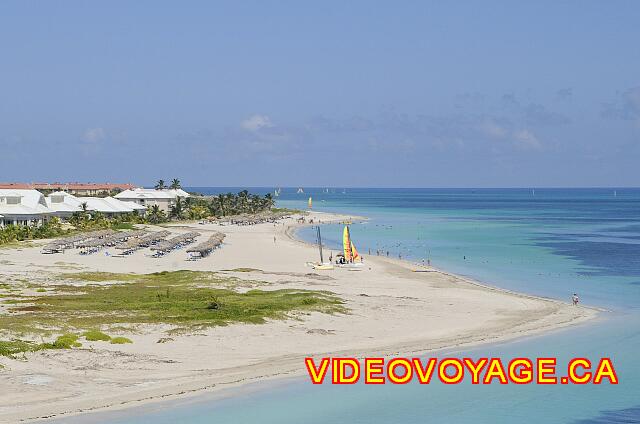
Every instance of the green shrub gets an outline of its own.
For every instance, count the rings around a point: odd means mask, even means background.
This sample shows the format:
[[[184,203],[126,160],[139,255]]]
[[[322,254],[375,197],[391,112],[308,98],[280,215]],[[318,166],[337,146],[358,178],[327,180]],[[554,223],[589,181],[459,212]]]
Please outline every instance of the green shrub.
[[[69,349],[73,347],[82,347],[81,343],[77,342],[79,336],[72,334],[68,333],[62,335],[57,338],[55,342],[54,341],[51,348],[60,349]]]
[[[112,344],[126,344],[133,343],[131,340],[125,337],[115,337],[110,340],[111,345]]]
[[[96,330],[91,330],[84,333],[83,334],[84,338],[88,341],[110,341],[111,339],[112,338],[108,335],[100,331]]]
[[[11,358],[15,358],[15,355],[20,353],[29,352],[40,350],[40,345],[30,342],[19,340],[13,340],[11,341],[0,341],[0,356],[3,356]]]

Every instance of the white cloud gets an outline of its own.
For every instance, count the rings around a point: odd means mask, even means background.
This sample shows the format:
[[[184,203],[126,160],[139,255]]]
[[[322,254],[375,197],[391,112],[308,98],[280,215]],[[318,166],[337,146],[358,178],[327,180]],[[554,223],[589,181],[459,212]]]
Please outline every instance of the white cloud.
[[[256,114],[242,121],[241,126],[246,130],[254,132],[258,131],[264,128],[271,128],[274,126],[271,121],[269,117],[265,115],[260,115]]]
[[[90,128],[85,131],[82,138],[85,143],[90,144],[98,144],[106,139],[106,131],[102,128]]]
[[[515,131],[513,135],[516,142],[522,146],[529,148],[538,149],[542,146],[539,140],[533,133],[527,129],[522,129],[524,130]]]
[[[491,138],[496,139],[504,139],[508,134],[508,129],[502,126],[497,124],[494,120],[490,119],[485,119],[481,125],[480,128],[483,133]]]

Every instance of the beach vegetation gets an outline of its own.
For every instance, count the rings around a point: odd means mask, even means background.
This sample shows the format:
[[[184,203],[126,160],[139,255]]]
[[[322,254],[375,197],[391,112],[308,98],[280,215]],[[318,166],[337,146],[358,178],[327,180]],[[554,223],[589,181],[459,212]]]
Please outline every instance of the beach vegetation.
[[[262,270],[254,268],[244,267],[238,267],[240,268],[227,269],[222,271],[229,272],[241,272],[245,273],[256,272],[262,272]]]
[[[69,349],[73,347],[81,347],[82,345],[78,341],[78,336],[74,334],[70,333],[65,333],[57,338],[52,344],[51,348],[60,349]]]
[[[10,357],[8,358],[16,359],[18,354],[24,354],[30,352],[34,352],[49,349],[68,349],[82,347],[81,343],[77,342],[78,336],[71,334],[63,334],[57,338],[53,343],[37,343],[32,341],[20,340],[14,340],[6,341],[0,340],[0,356]]]
[[[103,229],[126,230],[135,229],[134,224],[142,224],[147,222],[144,217],[140,216],[134,212],[120,215],[116,217],[105,217],[102,213],[83,210],[74,213],[69,219],[69,225],[64,226],[57,217],[53,217],[39,226],[8,225],[0,229],[0,245],[6,248],[29,247],[32,245],[23,242],[29,240],[47,239],[59,237],[64,237],[84,232]]]
[[[87,331],[82,334],[86,341],[110,341],[112,337],[98,330],[90,330],[88,331]]]
[[[147,208],[146,218],[147,216],[147,222],[154,224],[162,223],[167,221],[167,217],[164,211],[160,209],[159,205],[152,205]]]
[[[135,228],[134,224],[130,222],[114,222],[111,226],[112,229],[117,230],[134,230]]]
[[[85,331],[91,335],[98,328],[143,324],[168,324],[177,327],[199,329],[236,323],[262,324],[271,319],[295,318],[298,314],[311,312],[332,313],[346,313],[343,301],[328,291],[293,289],[265,290],[251,289],[242,293],[228,287],[237,284],[252,284],[243,280],[211,272],[185,271],[165,271],[151,274],[128,274],[93,272],[62,274],[60,278],[70,280],[70,284],[56,285],[55,291],[43,296],[22,296],[4,304],[10,313],[0,315],[0,328],[13,333],[25,333],[39,334],[59,330]]]
[[[129,338],[123,337],[115,337],[110,340],[111,345],[112,344],[129,344],[134,343]]]
[[[204,216],[206,210],[206,216],[222,217],[243,214],[255,214],[273,209],[275,202],[270,192],[263,196],[249,193],[246,189],[236,193],[223,193],[213,196],[204,196],[195,194],[184,200],[184,208],[189,212],[187,214]]]

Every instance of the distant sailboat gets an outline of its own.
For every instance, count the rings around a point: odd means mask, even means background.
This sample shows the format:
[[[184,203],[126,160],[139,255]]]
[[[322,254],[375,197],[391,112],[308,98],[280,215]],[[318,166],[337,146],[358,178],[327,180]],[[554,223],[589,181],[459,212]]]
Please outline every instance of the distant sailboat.
[[[303,193],[304,193],[304,192],[303,188],[299,187],[301,188],[298,188],[297,192],[298,194]]]
[[[278,197],[279,196],[279,192],[278,190],[274,190],[274,197]]]

